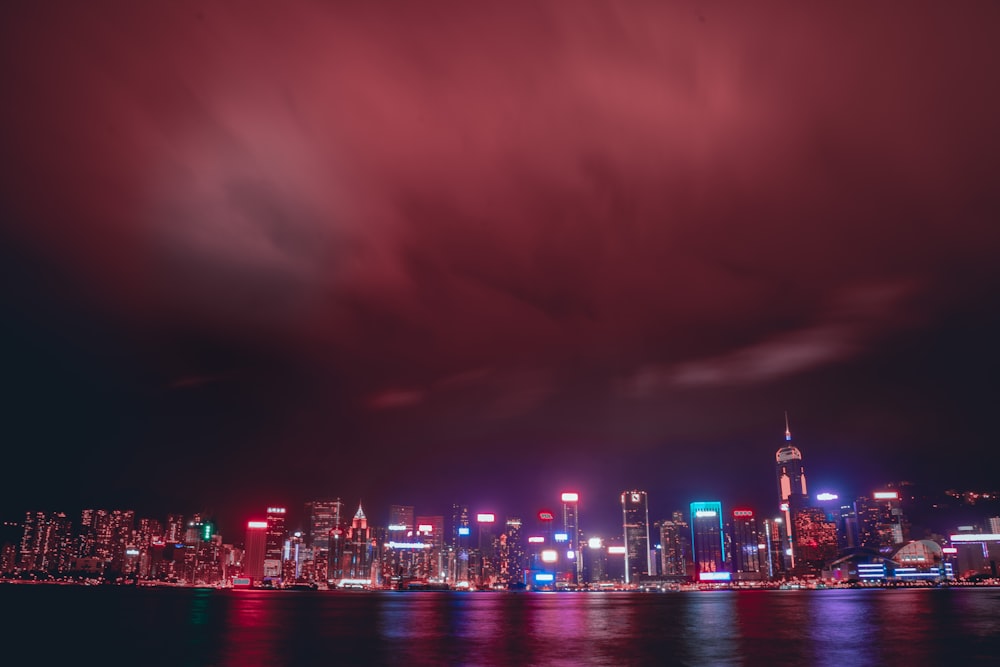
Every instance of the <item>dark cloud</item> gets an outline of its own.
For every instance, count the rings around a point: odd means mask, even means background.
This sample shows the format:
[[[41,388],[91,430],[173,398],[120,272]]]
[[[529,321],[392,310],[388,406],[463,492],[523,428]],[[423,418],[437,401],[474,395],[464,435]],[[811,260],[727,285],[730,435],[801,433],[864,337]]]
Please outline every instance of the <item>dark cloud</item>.
[[[732,453],[734,479],[745,461],[731,443],[755,437],[766,485],[775,416],[800,404],[816,434],[843,423],[845,438],[871,428],[889,444],[927,437],[925,405],[903,400],[873,418],[857,386],[893,389],[915,366],[928,368],[911,386],[934,389],[955,367],[933,363],[956,339],[955,318],[995,333],[1000,236],[995,227],[996,86],[995,4],[892,3],[867,8],[631,3],[547,3],[517,9],[453,3],[295,3],[289,5],[20,3],[2,10],[0,57],[3,239],[14,262],[3,295],[19,340],[39,336],[45,342],[11,381],[58,382],[54,356],[108,359],[107,391],[136,402],[135,424],[114,437],[102,430],[114,409],[75,436],[114,460],[132,437],[172,451],[196,435],[214,460],[275,494],[378,493],[416,469],[446,476],[427,461],[499,449],[513,462],[540,451],[594,484],[615,487],[645,479],[630,465],[601,480],[586,467],[611,446],[652,464],[698,466],[688,447],[694,440]],[[299,449],[287,469],[309,468],[299,483],[270,480],[247,461],[265,459],[275,443]],[[337,471],[374,447],[393,453],[407,464],[345,476]],[[130,353],[116,358],[109,343],[73,333],[88,318]],[[9,427],[14,438],[40,444],[56,438],[15,417]],[[965,435],[972,450],[985,456],[993,433],[983,418]],[[977,340],[967,363],[997,366],[986,336]],[[74,289],[57,289],[38,278],[44,266],[56,267]],[[57,415],[75,400],[71,391],[48,402]],[[997,390],[977,381],[955,395]],[[220,498],[207,474],[198,492]],[[109,468],[124,476],[138,464],[120,462]],[[957,420],[964,410],[957,399],[945,410]]]

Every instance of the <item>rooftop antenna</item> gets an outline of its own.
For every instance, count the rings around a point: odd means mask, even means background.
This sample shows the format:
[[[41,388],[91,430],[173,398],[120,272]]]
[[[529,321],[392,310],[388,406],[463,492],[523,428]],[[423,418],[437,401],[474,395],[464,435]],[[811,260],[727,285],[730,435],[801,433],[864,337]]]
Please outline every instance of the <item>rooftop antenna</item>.
[[[785,426],[786,424],[785,437],[786,441],[791,441],[791,435],[789,426],[788,413],[786,409],[785,413]]]

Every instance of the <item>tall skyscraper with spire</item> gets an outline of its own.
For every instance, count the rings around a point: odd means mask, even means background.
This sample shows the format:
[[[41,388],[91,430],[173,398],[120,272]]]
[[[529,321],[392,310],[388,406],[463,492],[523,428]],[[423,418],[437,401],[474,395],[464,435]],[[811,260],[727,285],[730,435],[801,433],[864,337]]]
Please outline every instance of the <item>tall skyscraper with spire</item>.
[[[790,430],[787,411],[785,413],[785,445],[776,451],[776,474],[779,493],[779,506],[782,512],[786,529],[787,543],[786,548],[791,558],[791,563],[793,567],[795,558],[793,548],[794,540],[793,529],[795,512],[806,505],[807,494],[806,479],[800,450],[791,444],[792,438]]]

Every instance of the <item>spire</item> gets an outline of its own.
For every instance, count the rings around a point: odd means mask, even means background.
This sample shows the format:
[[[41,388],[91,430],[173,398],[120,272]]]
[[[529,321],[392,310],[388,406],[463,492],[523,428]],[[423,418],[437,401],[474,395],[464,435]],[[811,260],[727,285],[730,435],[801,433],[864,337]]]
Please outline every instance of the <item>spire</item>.
[[[788,413],[785,410],[785,423],[786,427],[785,434],[785,441],[791,441],[791,435],[789,425]]]
[[[361,501],[359,501],[359,506],[357,511],[354,517],[356,519],[366,519],[362,506]]]

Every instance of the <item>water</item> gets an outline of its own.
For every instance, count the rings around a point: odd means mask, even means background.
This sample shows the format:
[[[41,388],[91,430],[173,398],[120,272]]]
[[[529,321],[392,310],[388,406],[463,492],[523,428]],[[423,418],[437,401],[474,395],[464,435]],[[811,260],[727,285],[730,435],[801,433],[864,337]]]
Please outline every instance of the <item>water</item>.
[[[337,665],[539,665],[880,666],[1000,665],[1000,589],[932,589],[705,592],[657,594],[605,593],[463,593],[429,592],[381,593],[225,591],[187,589],[0,585],[2,655],[4,664],[170,666]],[[10,657],[27,658],[28,662],[10,662]]]

